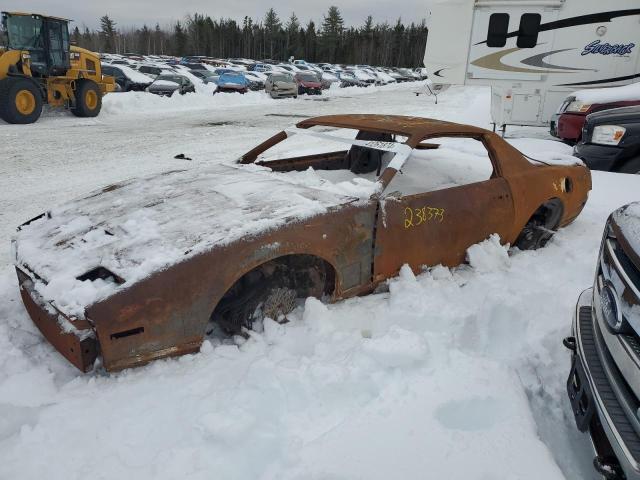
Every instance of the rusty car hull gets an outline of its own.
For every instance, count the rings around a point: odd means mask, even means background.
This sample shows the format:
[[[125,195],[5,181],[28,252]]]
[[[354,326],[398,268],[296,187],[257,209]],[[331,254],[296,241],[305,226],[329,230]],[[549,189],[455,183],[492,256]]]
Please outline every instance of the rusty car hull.
[[[331,283],[323,291],[331,301],[369,293],[407,264],[416,272],[429,265],[454,266],[464,262],[467,248],[497,232],[503,243],[514,244],[541,207],[551,201],[562,207],[553,230],[572,222],[584,207],[591,185],[590,171],[581,165],[548,165],[530,161],[500,137],[481,128],[428,119],[382,115],[343,115],[312,118],[299,123],[295,131],[279,132],[245,154],[235,166],[223,166],[193,173],[186,171],[173,172],[143,180],[157,188],[131,181],[111,186],[22,226],[16,238],[16,261],[25,307],[44,335],[71,363],[86,372],[99,354],[106,369],[112,371],[142,365],[156,359],[197,352],[215,320],[215,311],[244,280],[266,265],[294,257],[318,259],[329,272],[324,281]],[[293,135],[310,133],[315,126],[354,129],[360,132],[350,147],[395,153],[394,159],[378,175],[371,197],[358,198],[321,191],[282,176],[284,172],[351,169],[353,157],[348,150],[263,162],[259,155]],[[490,179],[465,185],[403,196],[394,193],[394,180],[413,149],[438,149],[429,139],[458,136],[477,140],[485,146],[494,169]],[[73,333],[61,331],[59,318],[50,313],[54,307],[62,316],[69,296],[46,298],[56,275],[56,264],[64,268],[71,286],[94,281],[102,294],[86,304],[79,314],[64,316],[78,328]],[[148,223],[157,227],[140,246],[128,233]],[[89,350],[83,357],[75,351],[88,337]],[[145,265],[144,275],[132,275],[131,265]],[[304,207],[315,206],[303,215],[296,215],[296,205]],[[248,178],[259,191],[243,188],[243,180]],[[390,135],[404,136],[404,143],[388,141]],[[75,257],[81,260],[75,272],[69,265]],[[376,134],[384,134],[383,141],[375,141]],[[67,226],[81,224],[75,231]]]

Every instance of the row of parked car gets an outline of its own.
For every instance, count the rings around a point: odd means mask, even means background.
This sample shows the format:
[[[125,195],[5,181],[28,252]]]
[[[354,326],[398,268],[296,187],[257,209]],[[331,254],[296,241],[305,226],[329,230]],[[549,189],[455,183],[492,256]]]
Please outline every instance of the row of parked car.
[[[389,68],[364,65],[337,65],[325,63],[310,63],[303,60],[297,60],[293,62],[280,62],[269,60],[259,62],[247,59],[216,59],[205,57],[184,57],[180,59],[172,57],[160,56],[118,55],[103,54],[102,59],[103,73],[114,77],[119,91],[146,91],[160,95],[171,95],[177,92],[183,94],[196,91],[198,85],[210,86],[213,93],[230,92],[242,93],[264,90],[273,98],[296,97],[301,94],[319,95],[325,90],[333,86],[344,87],[356,86],[361,87],[422,80],[427,78],[425,69]]]
[[[640,82],[620,87],[596,89],[576,92],[568,97],[551,120],[550,133],[565,142],[574,145],[574,155],[583,160],[591,169],[636,174],[640,174]]]

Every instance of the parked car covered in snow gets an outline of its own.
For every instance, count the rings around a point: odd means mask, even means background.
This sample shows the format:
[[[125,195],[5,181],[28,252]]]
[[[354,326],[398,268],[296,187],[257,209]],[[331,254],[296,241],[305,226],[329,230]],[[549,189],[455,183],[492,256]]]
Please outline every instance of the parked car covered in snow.
[[[219,77],[216,73],[208,70],[190,70],[190,73],[199,79],[205,84],[212,83],[216,83]]]
[[[640,82],[619,87],[592,89],[577,91],[568,96],[550,120],[550,134],[570,144],[580,141],[587,115],[604,110],[629,106],[640,105]]]
[[[640,174],[640,105],[600,111],[587,116],[579,142],[574,146],[574,155],[583,160],[588,167],[592,169],[634,174]]]
[[[640,479],[640,419],[637,414],[640,398],[640,203],[635,203],[623,207],[612,213],[606,223],[597,260],[593,286],[580,294],[575,310],[571,336],[564,339],[564,345],[571,350],[571,368],[567,384],[567,390],[578,429],[590,435],[596,456],[593,465],[603,478],[635,480]]]
[[[182,95],[195,92],[195,87],[189,79],[182,75],[170,73],[164,73],[159,75],[147,89],[148,92],[158,95],[165,96],[170,96],[177,92]]]
[[[334,115],[308,119],[272,136],[231,164],[212,163],[206,167],[171,171],[136,180],[122,181],[55,208],[21,225],[12,244],[22,300],[34,323],[57,350],[81,370],[90,370],[99,354],[106,370],[117,370],[147,363],[155,359],[198,351],[213,326],[229,334],[241,333],[265,316],[280,321],[303,299],[310,296],[332,301],[371,292],[406,265],[419,273],[425,265],[457,265],[465,261],[467,248],[495,233],[502,241],[523,248],[540,248],[558,228],[571,223],[584,207],[591,184],[589,169],[571,162],[546,163],[530,160],[496,134],[480,128],[425,118],[387,115]]]
[[[153,81],[153,79],[123,64],[102,64],[102,74],[114,77],[118,91],[126,92],[129,91],[144,91]]]
[[[234,92],[243,94],[247,92],[249,88],[249,82],[242,72],[227,70],[222,71],[216,70],[219,75],[217,82],[217,88],[216,92],[223,92],[232,93]]]
[[[322,84],[318,74],[314,72],[310,71],[303,71],[295,74],[294,78],[298,85],[298,94],[318,95],[322,94]]]
[[[273,98],[283,98],[290,97],[297,98],[298,94],[298,85],[294,78],[293,74],[287,73],[273,72],[275,73],[270,74],[265,84],[265,91]]]
[[[365,87],[369,86],[369,84],[357,78],[353,73],[346,71],[341,71],[337,73],[340,80],[340,87],[344,88],[345,87],[356,86],[361,87]]]

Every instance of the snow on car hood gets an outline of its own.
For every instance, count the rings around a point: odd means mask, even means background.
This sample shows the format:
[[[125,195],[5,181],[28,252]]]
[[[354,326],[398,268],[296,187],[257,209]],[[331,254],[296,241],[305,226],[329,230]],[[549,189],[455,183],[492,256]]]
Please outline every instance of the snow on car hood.
[[[599,103],[606,103],[624,101],[635,101],[640,100],[640,82],[623,86],[581,90],[577,91],[572,94],[576,99],[584,103],[590,104]]]
[[[37,274],[35,287],[45,301],[51,301],[65,313],[82,318],[86,307],[150,275],[204,251],[326,212],[329,208],[356,201],[353,197],[311,186],[305,180],[274,173],[266,168],[253,165],[219,165],[169,172],[112,185],[85,197],[54,208],[46,215],[22,227],[15,236],[16,265]],[[122,285],[103,279],[81,281],[76,278],[98,267],[103,267],[126,281]]]
[[[158,79],[160,80],[155,80],[152,84],[150,88],[163,87],[174,89],[176,89],[180,87],[180,85],[175,82],[166,80]]]

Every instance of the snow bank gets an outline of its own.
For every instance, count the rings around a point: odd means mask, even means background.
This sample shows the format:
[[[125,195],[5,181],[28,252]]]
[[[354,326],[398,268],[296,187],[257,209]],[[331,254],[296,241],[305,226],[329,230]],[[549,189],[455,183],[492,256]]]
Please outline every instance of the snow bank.
[[[154,77],[150,77],[128,66],[119,64],[112,66],[119,68],[131,81],[144,84],[152,82]]]
[[[214,87],[193,81],[194,85],[201,84],[196,89],[196,93],[188,93],[184,95],[173,95],[169,97],[162,97],[144,92],[126,92],[109,94],[104,97],[101,115],[117,115],[137,113],[141,114],[162,112],[189,111],[193,110],[225,108],[258,105],[273,105],[275,101],[279,105],[293,105],[304,100],[321,102],[336,98],[356,96],[394,89],[409,90],[412,85],[408,84],[380,86],[373,86],[366,88],[353,87],[341,88],[334,87],[323,91],[322,96],[316,97],[301,96],[297,99],[273,99],[263,91],[256,92],[250,91],[243,95],[235,93],[221,93],[213,95]]]
[[[578,90],[571,95],[575,96],[577,100],[587,104],[602,103],[625,101],[640,101],[640,82],[618,87],[614,87]]]

